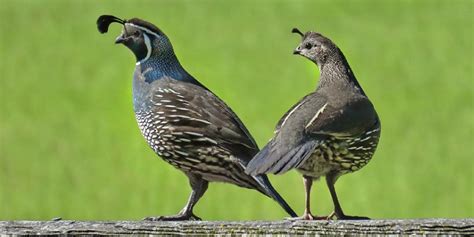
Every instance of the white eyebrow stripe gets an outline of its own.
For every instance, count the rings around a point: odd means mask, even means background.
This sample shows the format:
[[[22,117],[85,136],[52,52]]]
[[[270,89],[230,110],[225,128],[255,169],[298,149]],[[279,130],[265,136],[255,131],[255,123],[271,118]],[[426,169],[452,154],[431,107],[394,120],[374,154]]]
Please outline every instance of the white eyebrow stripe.
[[[129,25],[131,26],[142,30],[149,34],[154,35],[156,37],[161,37],[158,34],[144,27],[140,26],[130,23],[125,23],[125,25]]]

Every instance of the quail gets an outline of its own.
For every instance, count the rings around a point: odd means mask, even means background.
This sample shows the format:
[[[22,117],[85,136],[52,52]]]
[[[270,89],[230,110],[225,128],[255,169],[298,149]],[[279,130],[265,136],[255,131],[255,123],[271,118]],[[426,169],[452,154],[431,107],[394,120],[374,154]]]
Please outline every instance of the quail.
[[[256,190],[278,202],[285,211],[291,216],[297,216],[291,208],[272,186],[266,175],[260,175],[252,176],[245,173],[245,166],[259,150],[256,143],[247,129],[233,111],[220,99],[191,75],[182,67],[175,54],[169,38],[156,26],[146,21],[136,18],[125,20],[109,15],[101,15],[97,21],[97,27],[101,33],[107,32],[110,24],[114,22],[124,25],[121,35],[116,38],[115,43],[124,45],[132,51],[136,58],[136,64],[132,83],[134,112],[141,132],[150,147],[165,161],[184,173],[188,178],[192,191],[184,208],[176,215],[144,218],[148,220],[201,220],[193,212],[193,208],[206,191],[210,182],[221,182],[230,183],[242,187]]]
[[[342,52],[331,40],[317,32],[308,32],[304,34],[295,27],[292,32],[301,35],[302,41],[293,53],[309,59],[319,67],[320,75],[320,81],[315,91],[307,95],[291,108],[279,121],[276,127],[274,136],[266,145],[248,164],[246,170],[248,174],[255,175],[268,173],[281,174],[294,168],[302,174],[306,193],[305,210],[302,219],[310,220],[315,219],[328,219],[336,217],[338,219],[369,219],[365,217],[351,216],[345,215],[338,200],[334,186],[337,179],[342,175],[359,170],[370,161],[376,149],[379,140],[381,128],[380,121],[372,103],[362,89]],[[313,216],[310,209],[310,192],[313,181],[318,179],[324,175],[334,204],[334,211],[329,216],[323,217]]]

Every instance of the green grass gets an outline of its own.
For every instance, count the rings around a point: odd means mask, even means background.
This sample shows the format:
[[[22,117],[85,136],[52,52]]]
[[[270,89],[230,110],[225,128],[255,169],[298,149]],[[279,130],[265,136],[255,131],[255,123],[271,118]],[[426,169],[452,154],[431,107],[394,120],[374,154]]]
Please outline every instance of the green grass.
[[[49,219],[57,216],[73,219],[139,219],[145,216],[172,214],[182,209],[190,190],[185,176],[158,158],[147,146],[138,130],[132,110],[131,95],[131,78],[134,66],[134,57],[125,47],[113,45],[113,41],[121,28],[112,24],[109,34],[101,35],[96,30],[95,21],[99,15],[107,13],[126,18],[137,16],[155,23],[169,36],[182,63],[191,73],[228,103],[240,116],[261,146],[272,136],[274,126],[287,109],[315,87],[318,75],[317,67],[305,59],[291,55],[300,38],[289,31],[296,26],[303,30],[318,30],[334,40],[344,52],[364,89],[376,106],[383,125],[382,137],[374,159],[361,171],[342,177],[336,184],[343,207],[348,214],[366,215],[375,218],[474,217],[474,166],[473,1],[440,1],[258,1],[63,1],[57,0],[33,1],[0,0],[0,219]],[[212,184],[196,208],[195,213],[207,220],[278,219],[286,215],[274,202],[254,191],[223,184]],[[274,185],[298,213],[302,213],[304,202],[301,175],[293,171],[281,176],[271,176]],[[316,215],[328,214],[333,208],[324,182],[318,182],[313,189],[313,208]]]

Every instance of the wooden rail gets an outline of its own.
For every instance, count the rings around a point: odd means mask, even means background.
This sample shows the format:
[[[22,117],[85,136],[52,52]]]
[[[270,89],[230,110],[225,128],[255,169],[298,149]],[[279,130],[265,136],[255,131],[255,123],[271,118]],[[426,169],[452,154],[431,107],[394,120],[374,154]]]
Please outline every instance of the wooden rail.
[[[357,221],[299,221],[293,220],[271,221],[195,221],[173,222],[131,221],[74,221],[70,220],[50,221],[0,221],[0,235],[34,235],[43,234],[47,235],[70,234],[90,235],[147,234],[163,235],[167,234],[180,235],[211,235],[248,234],[252,235],[265,234],[290,235],[338,234],[372,234],[409,235],[416,234],[421,235],[432,234],[455,235],[474,235],[474,219],[407,219],[405,220],[379,220]]]

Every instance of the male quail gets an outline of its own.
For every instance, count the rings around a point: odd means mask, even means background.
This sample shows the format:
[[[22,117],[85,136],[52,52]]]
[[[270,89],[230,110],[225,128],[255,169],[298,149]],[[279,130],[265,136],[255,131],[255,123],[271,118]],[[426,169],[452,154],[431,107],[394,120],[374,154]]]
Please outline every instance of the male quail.
[[[124,20],[108,15],[101,15],[96,22],[100,32],[105,33],[112,22],[123,24],[123,32],[114,42],[124,44],[133,52],[137,61],[133,79],[133,102],[135,114],[140,130],[151,148],[167,162],[187,175],[192,191],[188,201],[184,208],[177,215],[145,218],[149,220],[178,220],[201,219],[193,214],[193,208],[208,188],[208,182],[225,182],[256,190],[272,198],[280,204],[289,215],[296,216],[294,212],[278,193],[274,189],[265,175],[250,176],[245,173],[245,166],[259,150],[253,138],[234,112],[220,99],[200,83],[183,68],[176,57],[169,39],[162,31],[153,24],[137,18]]]
[[[318,65],[320,72],[320,81],[316,90],[303,98],[286,113],[277,124],[274,136],[268,143],[249,163],[246,169],[247,174],[255,175],[269,173],[282,174],[293,168],[297,169],[303,176],[306,194],[306,205],[303,219],[309,219],[331,218],[335,215],[339,219],[366,219],[366,217],[348,216],[344,214],[337,197],[334,186],[335,182],[341,175],[359,170],[369,162],[376,149],[380,134],[380,122],[375,109],[358,82],[342,52],[331,40],[316,32],[308,32],[304,34],[295,28],[292,32],[302,35],[302,41],[294,52],[307,58]],[[316,217],[311,214],[310,207],[310,192],[313,181],[321,177],[326,175],[326,181],[334,203],[334,211],[329,217]]]

